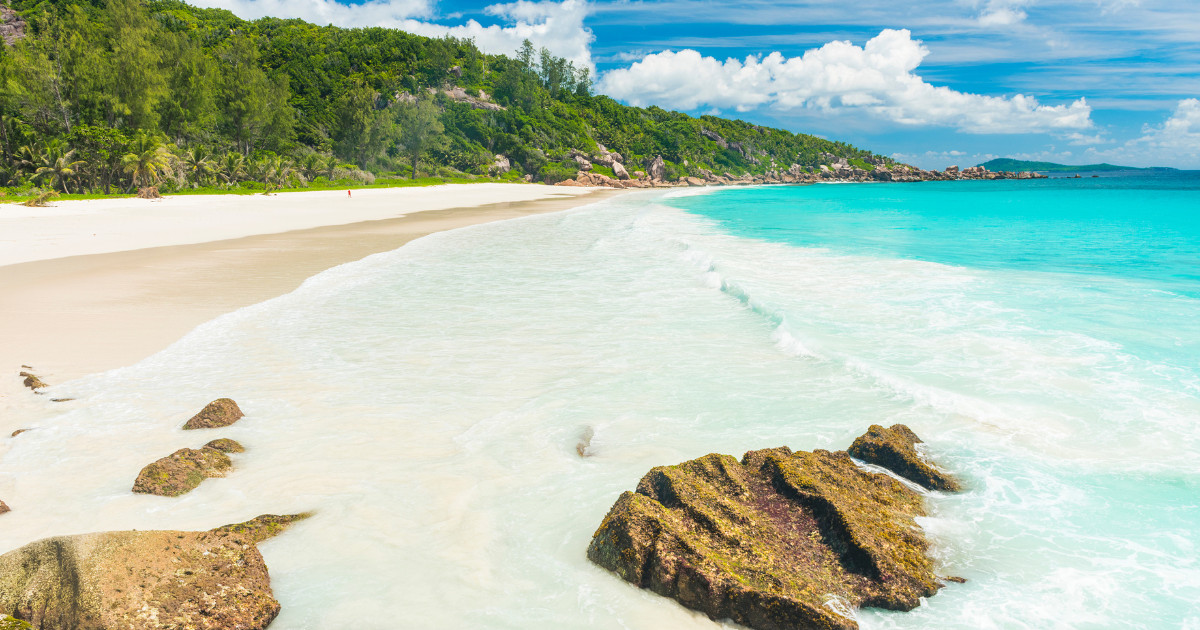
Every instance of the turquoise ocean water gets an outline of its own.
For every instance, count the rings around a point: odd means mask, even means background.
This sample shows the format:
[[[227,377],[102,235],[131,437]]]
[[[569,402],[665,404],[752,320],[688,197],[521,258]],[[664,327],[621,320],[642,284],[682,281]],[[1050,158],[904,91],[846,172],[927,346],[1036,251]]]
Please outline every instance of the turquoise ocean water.
[[[966,481],[966,493],[928,495],[930,517],[922,521],[943,574],[966,577],[910,613],[857,610],[863,628],[1200,628],[1200,176],[1177,175],[1073,180],[818,186],[634,193],[585,208],[440,233],[319,275],[291,294],[218,318],[140,364],[61,385],[52,393],[76,402],[20,410],[34,430],[0,447],[0,495],[11,505],[39,505],[4,515],[0,551],[52,534],[112,529],[205,528],[267,512],[317,511],[314,517],[262,546],[283,611],[273,628],[713,628],[715,622],[619,581],[583,558],[590,536],[616,497],[650,468],[707,454],[786,445],[796,449],[844,448],[870,424],[907,423],[927,441],[929,454]],[[176,500],[131,495],[127,488],[148,460],[215,437],[234,437],[247,447],[230,474]],[[248,416],[226,431],[194,437],[177,429],[191,413],[216,396],[234,396]],[[593,431],[592,457],[579,458],[575,444]]]

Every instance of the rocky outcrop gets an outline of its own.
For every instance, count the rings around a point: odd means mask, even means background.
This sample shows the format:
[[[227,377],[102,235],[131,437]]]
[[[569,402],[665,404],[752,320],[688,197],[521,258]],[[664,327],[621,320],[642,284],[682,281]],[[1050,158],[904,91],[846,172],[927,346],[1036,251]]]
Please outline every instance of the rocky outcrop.
[[[232,424],[244,416],[234,399],[222,398],[213,401],[207,405],[198,413],[186,422],[182,429],[187,430],[224,427]]]
[[[0,37],[7,46],[13,46],[19,40],[25,36],[27,23],[10,7],[5,3],[0,5]]]
[[[23,385],[28,388],[35,391],[47,387],[47,384],[42,381],[39,377],[32,373],[27,371],[21,371],[19,376],[24,378]]]
[[[206,446],[200,449],[181,449],[144,467],[136,479],[132,489],[135,493],[174,497],[187,493],[199,486],[205,479],[225,476],[232,467],[232,462],[227,454],[217,449]]]
[[[647,159],[645,163],[646,172],[650,179],[654,181],[660,181],[665,179],[665,164],[661,155],[655,157],[652,159]]]
[[[729,146],[727,141],[719,134],[710,130],[704,129],[702,126],[699,133],[704,137],[715,142],[721,149],[725,149]]]
[[[0,514],[4,514],[12,510],[1,500],[0,501]]]
[[[920,495],[888,475],[872,473],[858,467],[846,452],[795,452],[783,447],[747,452],[740,462],[731,456],[712,454],[674,466],[653,468],[632,492],[623,492],[597,530],[587,552],[589,559],[635,585],[671,598],[714,619],[729,619],[752,628],[849,629],[858,627],[844,607],[873,607],[908,611],[941,588],[915,518],[925,515]]]
[[[206,532],[166,531],[137,531],[98,533],[50,538],[35,542],[0,556],[0,612],[32,624],[42,630],[71,630],[192,628],[196,630],[263,629],[277,616],[281,605],[273,598],[268,570],[255,544],[283,530],[281,526],[305,515],[282,517],[264,516],[244,524],[227,526]]]
[[[500,154],[495,155],[493,165],[489,168],[490,172],[493,176],[507,174],[511,169],[511,161],[507,156]]]
[[[879,425],[872,425],[866,434],[857,438],[847,451],[851,456],[867,463],[884,467],[909,480],[927,489],[955,492],[962,490],[959,483],[948,474],[925,462],[917,450],[915,445],[923,441],[905,425],[898,424],[886,429]]]
[[[630,176],[628,172],[623,165],[619,162],[613,162],[611,167],[614,173],[619,180],[629,180]]]

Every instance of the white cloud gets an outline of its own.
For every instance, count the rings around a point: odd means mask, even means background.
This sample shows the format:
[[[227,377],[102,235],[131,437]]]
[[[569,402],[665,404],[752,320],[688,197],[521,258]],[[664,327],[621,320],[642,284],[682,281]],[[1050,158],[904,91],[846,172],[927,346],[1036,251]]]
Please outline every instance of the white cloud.
[[[270,16],[285,18],[300,18],[320,25],[329,24],[346,27],[383,26],[432,37],[449,35],[460,38],[474,38],[480,49],[492,54],[511,54],[519,48],[523,40],[528,39],[537,47],[545,47],[558,56],[565,57],[579,65],[593,67],[589,48],[595,36],[582,24],[590,9],[586,0],[575,0],[531,2],[527,0],[488,6],[484,10],[507,24],[485,26],[474,20],[455,26],[447,26],[420,20],[434,15],[433,0],[370,0],[362,4],[350,5],[334,0],[192,0],[198,6],[228,9],[239,16],[248,19]]]
[[[1108,141],[1100,134],[1089,135],[1077,132],[1066,135],[1065,138],[1073,145],[1092,145],[1104,143]]]
[[[1027,18],[1027,14],[1022,10],[1009,7],[998,7],[985,10],[978,18],[978,23],[982,26],[1008,26],[1022,22]]]
[[[433,8],[429,0],[373,0],[357,5],[349,5],[333,0],[193,0],[192,4],[202,7],[226,9],[245,19],[255,19],[267,16],[286,18],[300,18],[319,25],[332,24],[346,27],[385,26],[396,27],[405,19],[432,16]]]
[[[627,68],[606,72],[597,90],[636,105],[654,104],[691,110],[706,106],[744,111],[764,107],[781,112],[803,108],[826,110],[840,109],[860,111],[901,124],[950,126],[969,133],[1017,133],[1068,132],[1092,128],[1091,109],[1082,98],[1068,105],[1040,105],[1035,98],[1019,94],[1006,98],[959,92],[943,86],[933,86],[913,72],[930,52],[906,30],[887,29],[861,47],[845,41],[835,41],[790,59],[777,52],[764,57],[750,56],[742,61],[730,58],[722,62],[689,49],[651,54]]]
[[[1125,143],[1122,147],[1100,152],[1092,152],[1097,156],[1126,162],[1130,165],[1142,166],[1165,165],[1178,165],[1195,168],[1200,167],[1200,98],[1181,99],[1171,116],[1161,125],[1144,125],[1141,136]]]
[[[495,54],[511,54],[519,48],[524,40],[528,39],[538,48],[545,47],[557,56],[564,57],[580,66],[593,68],[590,47],[595,38],[592,32],[582,24],[591,9],[585,0],[575,0],[531,2],[521,0],[512,3],[492,5],[485,8],[485,12],[509,22],[507,26],[494,25],[484,26],[474,20],[469,20],[465,25],[449,27],[415,20],[406,20],[398,27],[410,32],[433,37],[448,35],[460,38],[473,38],[481,50]]]

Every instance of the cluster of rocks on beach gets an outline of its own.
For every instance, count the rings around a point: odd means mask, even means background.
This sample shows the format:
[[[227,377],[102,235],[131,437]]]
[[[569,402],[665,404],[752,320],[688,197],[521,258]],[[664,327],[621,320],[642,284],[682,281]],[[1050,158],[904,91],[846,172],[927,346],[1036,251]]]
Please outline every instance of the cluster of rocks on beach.
[[[917,518],[925,516],[924,497],[928,491],[958,492],[962,484],[927,460],[916,434],[904,425],[872,426],[845,451],[793,451],[785,446],[748,452],[740,459],[715,453],[676,465],[653,467],[632,492],[622,493],[598,527],[586,552],[587,558],[622,579],[719,620],[727,619],[755,630],[797,629],[855,630],[853,609],[861,606],[909,611],[959,577],[938,576]],[[261,630],[273,621],[282,607],[272,593],[267,567],[256,545],[310,514],[268,515],[204,531],[118,531],[46,538],[0,555],[0,630],[134,629]],[[173,498],[191,491],[206,479],[225,476],[234,470],[230,454],[245,451],[236,441],[217,437],[198,449],[183,448],[144,467],[131,491]],[[244,417],[235,401],[223,397],[208,404],[182,426],[180,431],[221,430]],[[589,427],[575,447],[581,457],[589,457],[593,432]],[[30,373],[21,375],[36,392],[49,386]],[[10,510],[0,501],[0,516]]]
[[[786,169],[772,168],[761,174],[735,175],[727,172],[719,174],[700,168],[699,175],[667,179],[664,159],[660,155],[645,161],[644,170],[628,171],[619,153],[609,151],[602,145],[598,145],[598,152],[592,155],[574,149],[568,154],[578,167],[575,177],[558,182],[558,186],[587,186],[619,188],[663,188],[717,186],[741,186],[775,184],[795,184],[867,182],[907,182],[964,180],[1045,179],[1045,175],[1032,172],[993,172],[979,165],[962,169],[954,165],[942,171],[920,169],[909,165],[891,162],[878,158],[872,158],[867,162],[873,167],[869,170],[851,164],[846,158],[827,154],[820,156],[825,163],[812,170],[795,163]],[[510,161],[504,155],[497,155],[493,171],[504,172],[510,168]],[[594,171],[596,163],[613,170],[615,178]]]

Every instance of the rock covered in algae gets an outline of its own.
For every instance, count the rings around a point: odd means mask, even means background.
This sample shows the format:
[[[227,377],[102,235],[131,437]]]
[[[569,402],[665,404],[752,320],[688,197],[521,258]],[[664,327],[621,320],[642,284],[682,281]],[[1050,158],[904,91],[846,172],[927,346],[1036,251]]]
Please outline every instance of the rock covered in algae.
[[[260,629],[271,623],[281,608],[271,592],[269,573],[255,544],[264,529],[253,526],[241,533],[223,529],[204,532],[170,531],[136,531],[97,533],[50,538],[30,544],[0,556],[0,614],[9,615],[42,630],[73,630],[190,628],[195,630]]]
[[[749,452],[739,461],[728,455],[712,454],[674,466],[652,468],[633,492],[623,492],[599,527],[587,551],[590,560],[636,585],[675,600],[714,619],[729,619],[755,629],[857,629],[847,610],[850,606],[910,610],[941,587],[927,553],[927,543],[913,519],[924,514],[921,496],[890,476],[863,471],[846,452],[795,452],[783,447]]]
[[[221,438],[208,442],[203,448],[216,450],[225,453],[241,453],[246,450],[241,444],[234,440],[226,438]]]
[[[901,424],[897,424],[887,429],[879,425],[871,425],[867,433],[857,438],[847,451],[852,456],[867,463],[881,466],[927,489],[956,492],[961,490],[959,483],[949,475],[924,462],[914,446],[922,441],[908,426]]]
[[[26,387],[32,390],[38,390],[47,387],[47,384],[42,381],[39,377],[32,373],[25,371],[20,372],[20,376],[24,377],[23,384]]]
[[[224,477],[232,467],[232,461],[226,453],[214,448],[207,447],[199,449],[181,449],[144,467],[135,481],[132,492],[172,497],[179,496],[194,489],[207,478]]]
[[[0,615],[0,630],[36,630],[32,625],[25,621],[8,616]]]
[[[224,427],[232,424],[244,416],[234,399],[222,398],[213,401],[207,405],[198,413],[186,422],[182,429],[188,430]]]

